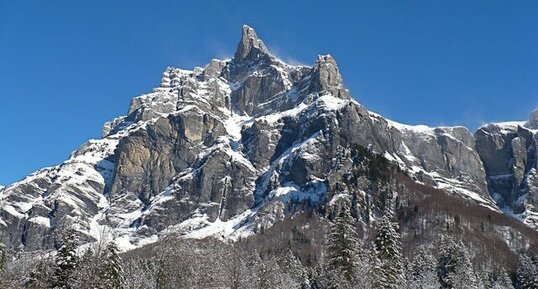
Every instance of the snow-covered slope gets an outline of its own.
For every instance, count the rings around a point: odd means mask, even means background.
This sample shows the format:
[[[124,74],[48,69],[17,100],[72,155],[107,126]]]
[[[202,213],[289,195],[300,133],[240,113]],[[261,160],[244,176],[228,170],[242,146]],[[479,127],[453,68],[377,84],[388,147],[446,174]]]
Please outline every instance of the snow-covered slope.
[[[212,236],[233,239],[254,234],[293,214],[298,206],[321,208],[331,205],[331,196],[344,194],[338,184],[346,177],[350,151],[357,146],[367,147],[370,152],[382,154],[419,183],[439,189],[497,212],[497,205],[488,192],[484,167],[472,134],[464,127],[442,127],[408,126],[391,121],[367,110],[351,97],[345,88],[335,60],[329,55],[319,56],[313,67],[289,65],[272,56],[252,28],[245,25],[235,58],[227,60],[212,60],[207,66],[190,70],[167,68],[158,87],[132,100],[126,115],[105,123],[101,139],[87,141],[61,165],[43,169],[14,184],[0,189],[0,226],[5,233],[1,237],[5,243],[30,249],[49,247],[53,244],[54,233],[66,226],[75,226],[86,242],[97,240],[106,232],[112,232],[125,251],[157,240],[165,234],[176,233],[193,238]],[[531,215],[534,209],[529,208],[522,217]]]

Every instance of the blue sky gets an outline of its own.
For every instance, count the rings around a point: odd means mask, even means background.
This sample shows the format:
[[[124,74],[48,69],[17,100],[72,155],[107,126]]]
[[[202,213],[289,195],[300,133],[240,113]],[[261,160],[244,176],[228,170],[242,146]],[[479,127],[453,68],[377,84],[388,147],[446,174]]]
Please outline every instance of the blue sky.
[[[264,1],[272,4],[255,1],[0,1],[0,184],[9,184],[42,167],[59,163],[87,139],[99,137],[103,122],[126,112],[130,99],[158,85],[162,72],[168,65],[185,68],[204,65],[212,58],[230,57],[234,53],[243,22],[253,26],[271,50],[283,59],[306,64],[312,64],[318,54],[331,53],[338,62],[346,84],[356,99],[368,108],[396,121],[413,124],[442,125],[464,125],[472,129],[484,122],[523,119],[538,103],[538,1],[329,1]]]

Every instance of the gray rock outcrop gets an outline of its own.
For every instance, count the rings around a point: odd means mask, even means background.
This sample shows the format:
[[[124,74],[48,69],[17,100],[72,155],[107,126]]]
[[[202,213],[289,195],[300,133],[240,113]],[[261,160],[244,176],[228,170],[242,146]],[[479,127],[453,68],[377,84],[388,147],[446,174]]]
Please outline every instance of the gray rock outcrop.
[[[480,153],[487,175],[489,191],[502,209],[510,213],[522,216],[528,211],[532,217],[532,212],[536,210],[537,199],[535,182],[536,176],[537,155],[536,144],[536,132],[532,128],[535,112],[527,122],[517,122],[490,124],[480,127],[475,134],[477,151]],[[530,218],[529,222],[535,223],[536,221]]]

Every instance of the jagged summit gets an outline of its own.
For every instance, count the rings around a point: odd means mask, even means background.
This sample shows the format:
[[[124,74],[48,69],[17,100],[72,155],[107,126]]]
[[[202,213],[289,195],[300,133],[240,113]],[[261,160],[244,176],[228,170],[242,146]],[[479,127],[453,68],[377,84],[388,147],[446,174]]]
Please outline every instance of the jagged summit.
[[[259,54],[268,54],[269,52],[262,40],[258,38],[258,37],[254,29],[247,25],[243,25],[242,30],[242,34],[241,39],[238,45],[237,50],[234,57],[234,61],[239,62],[247,58],[251,58]]]
[[[313,75],[317,81],[313,81],[313,90],[322,90],[327,91],[331,93],[335,96],[342,99],[347,99],[351,97],[349,93],[345,88],[343,82],[339,69],[335,60],[330,54],[325,55],[319,55],[313,69]]]
[[[50,248],[54,243],[53,234],[66,223],[75,225],[84,242],[95,241],[104,227],[113,230],[123,251],[155,241],[171,232],[197,239],[211,235],[232,239],[254,234],[304,209],[329,212],[339,198],[353,198],[369,208],[363,208],[373,215],[384,201],[359,174],[362,170],[356,166],[361,157],[352,157],[352,151],[361,146],[381,155],[422,185],[445,191],[449,195],[469,201],[497,213],[501,212],[488,192],[482,160],[493,155],[492,163],[513,164],[499,154],[497,138],[485,142],[477,152],[475,137],[466,129],[417,127],[401,125],[368,111],[352,99],[344,84],[335,59],[329,55],[319,56],[313,67],[290,65],[271,55],[251,27],[245,25],[234,60],[211,60],[207,66],[187,70],[170,67],[164,71],[160,85],[148,93],[132,98],[127,114],[104,124],[102,139],[87,141],[62,164],[41,170],[12,185],[0,189],[0,219],[1,241],[12,246],[31,249]],[[409,197],[398,186],[385,189],[403,198]],[[343,182],[354,189],[342,189]],[[357,194],[351,197],[345,193],[352,191]],[[534,198],[530,189],[528,200]]]

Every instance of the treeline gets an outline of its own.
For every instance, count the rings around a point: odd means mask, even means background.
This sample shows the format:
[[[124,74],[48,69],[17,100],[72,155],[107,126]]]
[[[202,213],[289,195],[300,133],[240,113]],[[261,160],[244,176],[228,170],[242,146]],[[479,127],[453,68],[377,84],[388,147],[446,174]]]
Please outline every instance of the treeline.
[[[82,249],[78,241],[77,234],[74,229],[70,228],[63,232],[57,251],[47,252],[40,251],[9,253],[4,247],[0,247],[0,288],[33,288],[37,289],[52,288],[91,288],[95,289],[116,288],[122,288],[126,284],[123,268],[125,264],[119,254],[119,250],[115,241],[96,243],[86,249]]]
[[[170,237],[152,245],[121,255],[114,241],[99,243],[81,250],[74,230],[68,229],[63,234],[57,250],[53,252],[19,252],[15,254],[0,250],[0,288],[61,288],[100,289],[125,288],[133,289],[202,288],[259,289],[288,288],[314,289],[337,288],[379,289],[383,288],[426,289],[452,288],[457,289],[534,289],[538,288],[538,256],[531,257],[524,253],[520,255],[517,271],[508,273],[502,268],[483,268],[471,261],[473,256],[462,243],[447,236],[440,237],[439,241],[429,247],[420,248],[410,257],[404,257],[397,223],[393,222],[390,214],[377,220],[367,236],[359,236],[355,220],[346,206],[342,206],[327,234],[320,260],[314,266],[307,266],[291,248],[287,250],[258,250],[239,242],[232,244],[211,239],[203,240],[186,240]]]

